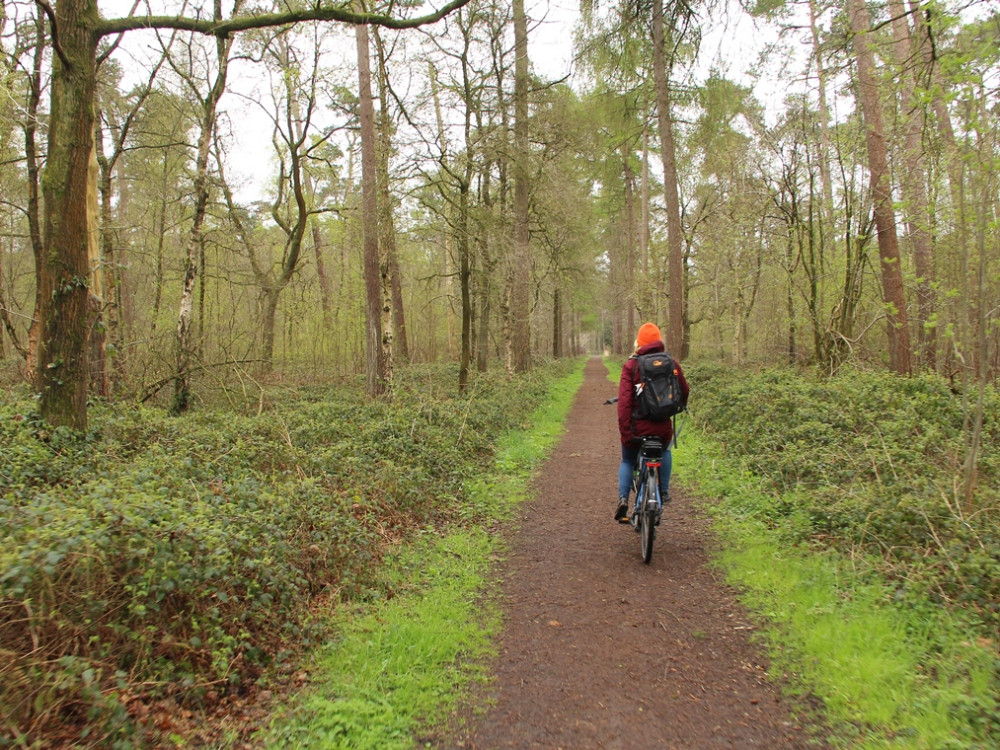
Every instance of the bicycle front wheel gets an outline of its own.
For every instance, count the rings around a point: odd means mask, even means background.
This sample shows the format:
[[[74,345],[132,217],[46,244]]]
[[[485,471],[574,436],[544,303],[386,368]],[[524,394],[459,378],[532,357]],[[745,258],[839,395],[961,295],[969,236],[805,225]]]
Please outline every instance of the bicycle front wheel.
[[[641,550],[643,562],[648,564],[651,558],[655,533],[656,503],[655,488],[653,484],[654,477],[650,476],[645,483],[643,501],[640,505],[640,522]]]

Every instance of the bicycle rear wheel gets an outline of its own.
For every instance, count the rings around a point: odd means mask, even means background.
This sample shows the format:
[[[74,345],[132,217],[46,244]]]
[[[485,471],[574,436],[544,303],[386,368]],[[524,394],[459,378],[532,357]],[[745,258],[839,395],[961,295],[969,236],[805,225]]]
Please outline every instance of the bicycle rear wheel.
[[[648,564],[651,558],[655,533],[656,502],[655,489],[653,484],[654,476],[650,475],[645,483],[643,500],[640,504],[639,528],[641,539],[641,550],[643,562]]]

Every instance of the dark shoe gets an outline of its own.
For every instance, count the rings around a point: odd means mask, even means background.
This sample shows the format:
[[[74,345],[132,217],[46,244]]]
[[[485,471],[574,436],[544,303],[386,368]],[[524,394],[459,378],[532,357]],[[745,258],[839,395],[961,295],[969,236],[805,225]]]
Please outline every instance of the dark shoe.
[[[621,524],[628,523],[628,499],[624,497],[620,497],[615,513],[614,519]]]

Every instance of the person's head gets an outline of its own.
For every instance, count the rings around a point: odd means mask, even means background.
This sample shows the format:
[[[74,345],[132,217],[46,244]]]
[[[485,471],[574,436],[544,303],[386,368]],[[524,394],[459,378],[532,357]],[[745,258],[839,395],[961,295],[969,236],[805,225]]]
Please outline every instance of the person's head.
[[[659,329],[654,323],[648,322],[640,325],[635,341],[635,351],[637,352],[648,344],[663,340]]]

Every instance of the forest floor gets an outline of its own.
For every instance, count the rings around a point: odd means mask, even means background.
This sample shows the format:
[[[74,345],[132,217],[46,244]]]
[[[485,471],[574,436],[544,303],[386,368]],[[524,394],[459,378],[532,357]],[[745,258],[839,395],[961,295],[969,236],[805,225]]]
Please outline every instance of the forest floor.
[[[505,558],[497,567],[492,585],[500,599],[504,623],[492,669],[493,680],[465,703],[448,735],[417,738],[428,746],[484,750],[499,748],[669,748],[699,750],[715,748],[824,748],[801,719],[808,707],[781,694],[781,675],[771,676],[761,647],[752,640],[754,626],[730,589],[709,566],[708,548],[715,542],[706,517],[675,472],[671,504],[665,508],[649,566],[641,561],[639,539],[632,527],[613,522],[619,443],[614,408],[603,403],[616,390],[599,358],[587,362],[584,380],[567,418],[565,433],[534,480],[533,498],[520,507]]]

